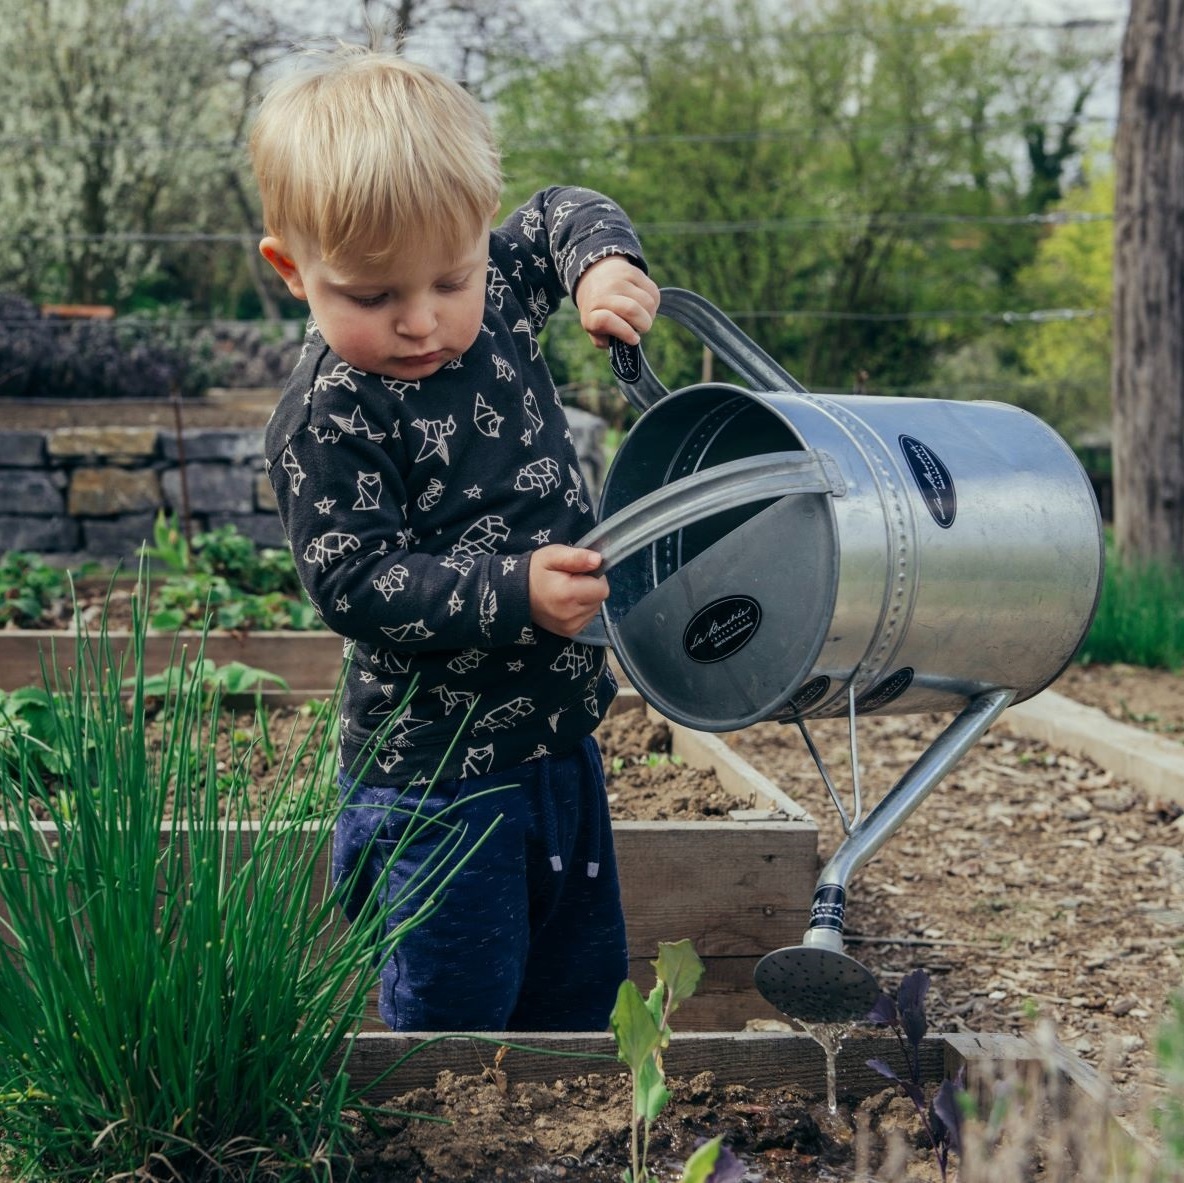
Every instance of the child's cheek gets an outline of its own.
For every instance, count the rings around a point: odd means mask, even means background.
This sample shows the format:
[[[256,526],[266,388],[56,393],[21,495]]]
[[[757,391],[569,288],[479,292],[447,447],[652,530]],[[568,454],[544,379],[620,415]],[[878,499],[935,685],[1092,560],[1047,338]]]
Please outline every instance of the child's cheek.
[[[322,334],[329,345],[341,358],[357,368],[365,370],[375,370],[384,353],[375,333],[370,328],[364,315],[344,315],[336,314],[324,322],[318,321]]]

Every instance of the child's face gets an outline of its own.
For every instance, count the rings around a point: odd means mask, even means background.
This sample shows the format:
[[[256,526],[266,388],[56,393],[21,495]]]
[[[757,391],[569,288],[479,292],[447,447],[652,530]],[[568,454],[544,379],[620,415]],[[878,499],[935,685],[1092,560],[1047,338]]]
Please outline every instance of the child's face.
[[[307,301],[320,332],[332,350],[353,367],[404,381],[424,379],[467,351],[476,339],[483,320],[489,232],[485,231],[456,258],[449,258],[427,246],[382,264],[354,268],[325,262],[316,244],[265,237],[259,249],[285,281],[294,295]]]

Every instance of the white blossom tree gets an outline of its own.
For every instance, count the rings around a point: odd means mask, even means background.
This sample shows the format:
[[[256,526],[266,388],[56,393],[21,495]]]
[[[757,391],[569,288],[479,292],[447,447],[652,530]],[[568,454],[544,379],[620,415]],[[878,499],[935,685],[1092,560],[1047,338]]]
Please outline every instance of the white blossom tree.
[[[201,233],[208,228],[245,224],[231,181],[239,175],[244,117],[253,79],[275,42],[273,24],[241,3],[232,9],[213,0],[0,0],[0,51],[7,66],[0,74],[0,136],[6,148],[6,167],[0,170],[0,284],[38,299],[105,303],[123,299],[160,260],[161,243],[145,236]]]

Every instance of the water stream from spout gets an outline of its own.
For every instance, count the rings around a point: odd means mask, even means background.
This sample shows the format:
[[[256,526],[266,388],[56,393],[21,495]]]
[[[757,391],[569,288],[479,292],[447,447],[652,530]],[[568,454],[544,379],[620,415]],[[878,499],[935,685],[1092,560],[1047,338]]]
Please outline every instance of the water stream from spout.
[[[855,1028],[855,1023],[810,1023],[797,1018],[800,1027],[823,1049],[826,1065],[827,1106],[829,1114],[835,1115],[837,1109],[836,1059],[844,1040]]]

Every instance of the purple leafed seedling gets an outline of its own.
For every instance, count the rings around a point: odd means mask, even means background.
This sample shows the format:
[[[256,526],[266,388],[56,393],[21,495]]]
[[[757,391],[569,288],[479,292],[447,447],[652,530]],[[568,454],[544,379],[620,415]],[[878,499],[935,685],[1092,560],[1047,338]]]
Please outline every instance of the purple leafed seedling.
[[[867,1061],[868,1066],[895,1083],[916,1108],[935,1155],[943,1182],[946,1178],[950,1152],[960,1153],[961,1114],[957,1095],[964,1090],[965,1070],[960,1068],[955,1078],[943,1080],[930,1105],[926,1107],[921,1068],[921,1043],[929,1027],[923,1003],[931,980],[922,968],[909,973],[900,983],[896,1000],[881,991],[866,1021],[891,1027],[901,1047],[909,1075],[903,1078],[884,1059],[874,1058]]]

